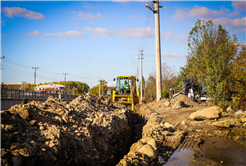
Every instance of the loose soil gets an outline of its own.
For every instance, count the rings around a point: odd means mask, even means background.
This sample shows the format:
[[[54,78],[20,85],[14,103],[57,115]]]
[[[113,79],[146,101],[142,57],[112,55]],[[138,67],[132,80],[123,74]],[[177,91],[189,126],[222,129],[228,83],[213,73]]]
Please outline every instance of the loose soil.
[[[110,99],[90,96],[76,98],[70,103],[54,98],[48,98],[45,103],[33,102],[22,105],[16,105],[7,110],[1,111],[1,165],[31,166],[36,165],[107,165],[107,166],[114,165],[124,166],[137,165],[150,166],[159,165],[180,165],[179,162],[183,165],[246,165],[245,152],[246,154],[246,114],[244,110],[236,114],[234,112],[239,110],[218,113],[218,118],[207,118],[196,120],[190,118],[190,114],[206,108],[210,109],[207,103],[197,103],[190,100],[185,95],[180,95],[173,99],[164,99],[157,102],[154,101],[148,104],[143,104],[137,112],[132,115],[131,111],[122,105],[112,103]]]

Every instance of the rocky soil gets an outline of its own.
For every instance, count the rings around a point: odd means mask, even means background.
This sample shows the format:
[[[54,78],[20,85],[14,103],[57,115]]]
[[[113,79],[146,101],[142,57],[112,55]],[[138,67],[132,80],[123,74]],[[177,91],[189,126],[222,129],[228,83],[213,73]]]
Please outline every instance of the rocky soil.
[[[224,110],[216,106],[210,106],[206,103],[197,103],[190,100],[185,95],[180,95],[173,99],[164,99],[157,102],[154,101],[148,104],[143,104],[138,111],[133,116],[130,110],[123,106],[113,103],[108,99],[89,96],[84,98],[80,96],[70,103],[54,98],[49,98],[45,103],[33,102],[23,105],[16,105],[7,110],[1,111],[1,164],[18,166],[49,165],[109,165],[128,166],[132,165],[153,166],[165,165],[175,152],[183,149],[191,149],[194,153],[189,158],[189,165],[246,165],[246,159],[243,157],[246,152],[246,114],[245,110],[233,110],[230,108]],[[227,157],[238,157],[230,160],[213,157],[220,153]],[[138,124],[134,124],[135,121],[134,116],[137,117]]]
[[[190,165],[246,165],[246,159],[238,157],[233,160],[238,160],[238,164],[228,161],[217,161],[215,156],[212,161],[208,156],[207,153],[219,149],[225,152],[233,152],[227,157],[238,156],[243,156],[246,152],[246,112],[241,110],[232,110],[230,107],[225,111],[219,107],[215,106],[210,106],[206,103],[197,103],[190,100],[184,95],[180,95],[173,99],[164,99],[157,102],[155,101],[142,105],[139,111],[137,112],[139,116],[147,122],[143,129],[142,140],[146,137],[144,128],[152,124],[152,130],[154,134],[150,136],[154,141],[156,143],[157,149],[155,149],[156,159],[142,164],[142,158],[139,158],[139,165],[162,165],[168,161],[170,157],[175,151],[187,149],[191,149],[194,151],[194,155],[190,156]],[[130,151],[118,165],[136,165],[136,160],[129,158],[133,155]],[[131,148],[134,153],[135,144]],[[160,120],[155,123],[157,116]]]
[[[88,96],[84,98],[80,96],[69,103],[65,101],[55,98],[49,97],[45,103],[33,102],[23,105],[16,105],[7,110],[1,111],[1,165],[5,166],[10,165],[18,166],[25,165],[31,166],[36,165],[40,166],[69,165],[88,165],[92,166],[109,165],[115,165],[129,149],[133,130],[132,116],[130,110],[121,105],[111,103],[103,98],[99,98],[92,96]]]

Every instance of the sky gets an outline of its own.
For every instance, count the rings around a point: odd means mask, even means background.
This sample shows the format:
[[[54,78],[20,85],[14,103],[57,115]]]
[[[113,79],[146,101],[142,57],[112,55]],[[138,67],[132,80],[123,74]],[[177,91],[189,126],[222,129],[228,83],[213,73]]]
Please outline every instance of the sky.
[[[143,76],[147,80],[150,73],[154,71],[156,66],[155,49],[155,25],[153,12],[146,8],[144,4],[152,5],[153,1],[120,1],[114,0],[112,1],[5,1],[1,1],[1,82],[6,83],[17,83],[23,81],[30,83],[34,83],[34,67],[39,67],[36,70],[36,84],[57,81],[64,81],[66,72],[66,80],[85,82],[91,87],[98,84],[99,79],[107,80],[109,86],[115,86],[113,79],[119,75],[135,75],[137,70],[140,66],[139,54],[139,50],[143,50]],[[230,35],[236,35],[240,42],[245,42],[246,22],[245,11],[246,1],[160,1],[160,19],[161,57],[161,63],[166,63],[178,73],[180,68],[186,64],[186,58],[188,50],[188,36],[194,24],[198,19],[205,20],[212,20],[217,27],[220,23],[228,31]]]

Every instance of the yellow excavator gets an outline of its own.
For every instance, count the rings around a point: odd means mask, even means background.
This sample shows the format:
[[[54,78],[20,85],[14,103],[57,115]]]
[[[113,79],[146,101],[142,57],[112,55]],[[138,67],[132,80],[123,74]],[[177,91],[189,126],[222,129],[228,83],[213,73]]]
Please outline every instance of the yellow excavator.
[[[139,92],[137,89],[136,85],[136,81],[139,81],[134,77],[136,76],[126,76],[119,75],[116,79],[116,90],[113,90],[112,93],[112,101],[116,103],[119,103],[124,104],[130,107],[133,113],[135,112],[135,105],[138,105],[139,103]],[[129,85],[129,87],[128,89],[124,89],[123,86],[125,82]],[[113,80],[115,81],[115,77]]]

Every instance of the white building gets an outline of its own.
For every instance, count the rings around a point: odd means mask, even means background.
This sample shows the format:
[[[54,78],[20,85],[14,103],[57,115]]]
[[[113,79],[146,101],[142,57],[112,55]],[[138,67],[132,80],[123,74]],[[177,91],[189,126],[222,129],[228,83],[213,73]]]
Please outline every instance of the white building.
[[[65,87],[64,85],[51,84],[47,84],[49,85],[43,85],[37,86],[35,87],[35,91],[62,91],[66,88]]]

